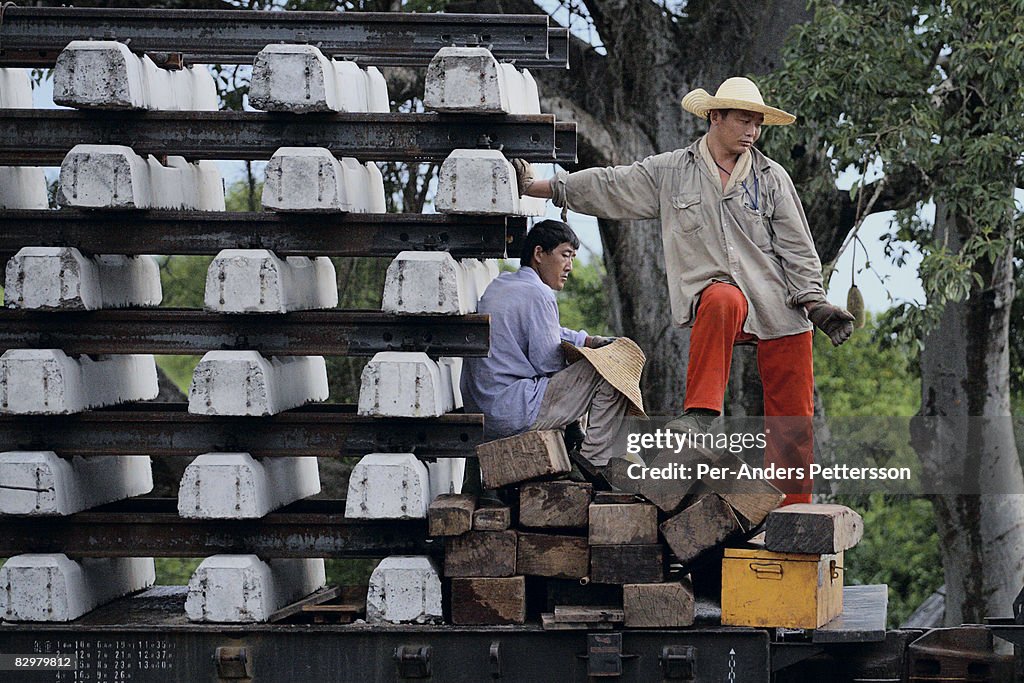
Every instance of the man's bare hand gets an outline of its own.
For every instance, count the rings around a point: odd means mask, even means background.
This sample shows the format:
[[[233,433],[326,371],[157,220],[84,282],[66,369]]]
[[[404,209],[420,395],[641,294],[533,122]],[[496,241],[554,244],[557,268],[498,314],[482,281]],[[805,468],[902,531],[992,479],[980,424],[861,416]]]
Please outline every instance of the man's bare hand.
[[[585,346],[594,349],[606,346],[614,342],[617,337],[588,336],[585,342]]]

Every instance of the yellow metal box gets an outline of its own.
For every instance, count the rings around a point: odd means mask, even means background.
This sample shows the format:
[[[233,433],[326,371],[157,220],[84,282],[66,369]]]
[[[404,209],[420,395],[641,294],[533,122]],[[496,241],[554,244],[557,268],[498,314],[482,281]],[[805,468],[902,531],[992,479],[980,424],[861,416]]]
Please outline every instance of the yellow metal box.
[[[842,553],[822,555],[772,552],[758,549],[726,549],[722,567],[721,624],[762,627],[778,627],[811,629],[822,626],[840,614],[843,607]]]

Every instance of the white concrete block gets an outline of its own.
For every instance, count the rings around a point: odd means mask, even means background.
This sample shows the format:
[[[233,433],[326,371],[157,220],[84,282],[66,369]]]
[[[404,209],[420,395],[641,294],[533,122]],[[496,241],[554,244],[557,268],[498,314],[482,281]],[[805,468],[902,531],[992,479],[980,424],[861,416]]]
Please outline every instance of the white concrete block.
[[[270,457],[257,459],[246,453],[208,453],[199,456],[186,468],[179,487],[178,504],[179,515],[184,518],[227,519],[259,518],[271,511],[295,501],[317,494],[321,491],[317,457]]]
[[[28,69],[18,68],[0,68],[0,108],[33,108],[32,87]]]
[[[8,263],[6,271],[5,294],[5,306],[12,308],[72,310],[92,310],[133,306],[157,306],[163,298],[158,265],[152,256],[99,255],[94,257],[83,256],[77,249],[65,247],[24,247]]]
[[[366,76],[368,84],[368,90],[367,94],[368,104],[368,111],[373,112],[386,113],[390,112],[390,99],[386,80],[377,67],[371,66],[366,67]]]
[[[501,70],[497,61],[486,48],[472,47],[446,47],[440,49],[431,60],[426,73],[424,97],[424,109],[447,112],[511,113]]]
[[[329,393],[325,359],[321,356],[287,356],[266,358],[255,351],[218,350],[207,352],[195,369],[189,391],[189,412],[195,414],[214,415],[262,416],[271,415],[315,401],[327,400]]]
[[[540,113],[538,91],[534,80],[528,71],[519,72],[512,64],[498,63],[486,48],[476,47],[446,47],[439,50],[431,60],[426,73],[424,109],[445,112],[527,114]]]
[[[60,165],[60,191],[63,205],[81,208],[133,209],[138,208],[188,209],[224,211],[223,184],[217,164],[211,161],[187,162],[181,157],[169,156],[165,166],[152,156],[145,160],[124,145],[75,145]]]
[[[388,267],[383,294],[382,310],[395,313],[431,313],[456,315],[476,311],[476,302],[472,294],[466,291],[464,269],[446,252],[406,251],[398,254]]]
[[[453,397],[453,401],[454,409],[459,409],[463,407],[463,401],[460,386],[461,376],[463,365],[463,358],[459,357],[439,357],[438,364],[442,375],[443,381],[446,386],[450,384]]]
[[[439,213],[483,215],[536,215],[532,202],[522,202],[518,196],[515,172],[510,162],[497,150],[460,149],[452,152],[442,164],[438,174],[438,186],[435,198],[435,207]]]
[[[46,180],[42,169],[34,167],[0,167],[0,209],[41,209],[48,208],[48,196]],[[32,108],[32,88],[28,70],[15,68],[0,68],[0,108]]]
[[[431,495],[428,469],[412,454],[390,454],[375,453],[364,456],[354,467],[350,476],[346,498],[345,516],[354,519],[393,519],[426,518]]]
[[[391,556],[381,561],[370,576],[366,605],[367,623],[439,623],[442,619],[441,579],[438,568],[431,558],[424,556]]]
[[[357,412],[362,415],[397,417],[421,417],[440,416],[453,408],[453,393],[446,392],[437,363],[421,352],[380,352],[375,355],[362,371]]]
[[[255,59],[249,93],[250,104],[255,108],[264,110],[296,113],[337,111],[342,112],[386,112],[390,110],[386,83],[376,67],[362,69],[354,62],[329,60],[317,47],[309,45],[271,44],[264,48]]]
[[[283,147],[278,149],[267,164],[262,200],[265,209],[286,212],[325,212],[382,213],[386,211],[382,174],[373,162],[362,164],[351,158],[336,159],[326,148]]]
[[[283,313],[296,310],[335,308],[338,303],[337,277],[333,263],[326,257],[289,257],[282,259],[267,249],[227,249],[221,251],[210,264],[207,274],[205,292],[205,306],[207,310],[228,313]]]
[[[153,558],[85,558],[76,562],[61,554],[25,554],[10,558],[0,569],[0,616],[9,621],[60,622],[73,620],[100,605],[122,596],[151,586],[156,579]]]
[[[0,209],[48,209],[48,198],[47,183],[42,169],[35,167],[0,167]]]
[[[51,451],[17,452],[0,452],[0,514],[39,516],[54,516],[67,515],[110,502],[148,493],[153,489],[151,462],[147,455],[60,458]]]
[[[155,399],[158,393],[156,366],[153,355],[133,354],[69,357],[58,349],[9,349],[0,356],[0,414],[70,414],[93,408],[127,402]]]
[[[323,587],[326,582],[324,561],[320,559],[275,559],[265,562],[254,555],[215,555],[204,560],[189,580],[185,609],[190,621],[245,623],[266,621],[273,612]]]
[[[58,56],[53,75],[53,99],[56,104],[80,108],[143,110],[202,110],[213,111],[217,109],[216,87],[210,74],[204,64],[174,71],[157,67],[148,56],[138,57],[131,52],[126,45],[115,41],[71,41]]]

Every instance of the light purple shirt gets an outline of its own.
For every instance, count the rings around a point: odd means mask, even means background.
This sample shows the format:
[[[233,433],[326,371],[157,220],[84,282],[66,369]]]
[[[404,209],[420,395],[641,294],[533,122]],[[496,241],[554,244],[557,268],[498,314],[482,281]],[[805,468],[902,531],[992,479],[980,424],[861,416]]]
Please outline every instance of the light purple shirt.
[[[560,326],[555,292],[543,282],[531,267],[523,267],[519,271],[503,273],[488,286],[478,306],[478,312],[490,314],[490,352],[487,358],[465,358],[461,381],[461,390],[467,412],[482,412],[485,416],[485,437],[501,438],[526,431],[537,419],[549,376],[567,366],[559,342],[565,340],[582,347],[587,337],[586,331],[575,331]]]

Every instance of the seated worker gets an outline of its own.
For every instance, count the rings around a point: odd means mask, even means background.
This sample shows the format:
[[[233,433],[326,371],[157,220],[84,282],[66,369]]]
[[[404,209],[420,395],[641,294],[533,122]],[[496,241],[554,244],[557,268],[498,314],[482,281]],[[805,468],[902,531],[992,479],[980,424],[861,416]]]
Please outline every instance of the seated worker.
[[[629,400],[585,361],[567,366],[561,342],[595,349],[611,343],[613,338],[595,336],[561,327],[555,292],[563,290],[580,242],[568,224],[554,219],[537,223],[527,234],[518,271],[503,273],[488,286],[478,306],[478,312],[490,314],[490,355],[485,358],[465,358],[461,380],[461,391],[467,412],[482,412],[485,417],[485,439],[499,439],[527,431],[563,428],[589,411],[589,425],[580,454],[595,466],[604,466],[612,455],[613,439],[629,409]],[[467,474],[467,492],[477,483]]]

